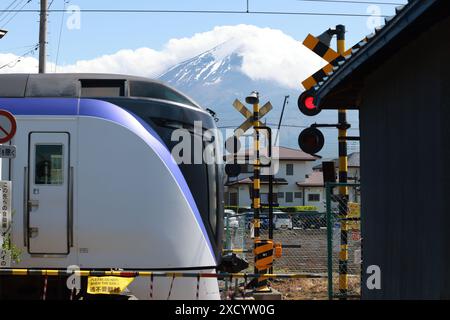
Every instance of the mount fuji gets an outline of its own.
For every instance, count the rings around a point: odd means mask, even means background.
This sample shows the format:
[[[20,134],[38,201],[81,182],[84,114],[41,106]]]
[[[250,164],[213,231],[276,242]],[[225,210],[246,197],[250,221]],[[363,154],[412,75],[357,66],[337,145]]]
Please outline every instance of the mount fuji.
[[[264,117],[263,121],[276,129],[279,120],[285,96],[290,96],[286,106],[279,138],[279,145],[298,149],[298,135],[304,128],[315,122],[320,123],[335,123],[337,119],[337,111],[327,110],[322,112],[316,117],[307,117],[300,113],[297,106],[297,99],[303,89],[299,84],[298,89],[294,89],[273,80],[256,79],[245,72],[244,64],[248,51],[243,50],[238,41],[230,40],[170,68],[161,75],[159,79],[183,92],[192,98],[205,108],[211,108],[219,119],[217,126],[221,128],[237,128],[245,119],[232,106],[233,101],[238,98],[242,103],[251,91],[259,91],[261,105],[269,101],[273,104],[273,110]],[[331,129],[324,129],[326,144],[320,155],[326,158],[337,157],[337,130]],[[348,119],[353,128],[358,128],[358,116],[356,112],[349,112]],[[359,151],[358,145],[350,146],[350,151]],[[350,135],[358,135],[357,131],[351,131]],[[250,110],[252,106],[247,106]],[[276,68],[273,72],[277,72]]]

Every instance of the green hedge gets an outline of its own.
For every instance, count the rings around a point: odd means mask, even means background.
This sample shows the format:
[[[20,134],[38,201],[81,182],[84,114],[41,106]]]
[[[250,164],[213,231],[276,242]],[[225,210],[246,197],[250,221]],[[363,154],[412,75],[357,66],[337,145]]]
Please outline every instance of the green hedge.
[[[293,206],[289,207],[277,207],[276,209],[280,210],[284,212],[296,212],[313,211],[317,211],[317,207],[313,206]]]
[[[300,212],[317,211],[317,207],[313,206],[292,206],[290,207],[274,207],[274,210],[278,210],[280,211],[293,213],[294,212]],[[229,209],[239,213],[247,211],[251,211],[252,209],[245,207],[227,206],[225,206],[225,209]],[[269,207],[263,206],[263,209],[267,209]]]

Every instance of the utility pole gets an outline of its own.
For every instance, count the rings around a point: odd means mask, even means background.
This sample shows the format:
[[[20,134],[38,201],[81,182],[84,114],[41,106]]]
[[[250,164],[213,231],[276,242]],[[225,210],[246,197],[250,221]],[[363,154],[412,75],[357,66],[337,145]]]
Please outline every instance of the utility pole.
[[[47,30],[47,16],[48,0],[40,0],[40,18],[39,41],[39,73],[45,73],[46,71],[46,52]]]

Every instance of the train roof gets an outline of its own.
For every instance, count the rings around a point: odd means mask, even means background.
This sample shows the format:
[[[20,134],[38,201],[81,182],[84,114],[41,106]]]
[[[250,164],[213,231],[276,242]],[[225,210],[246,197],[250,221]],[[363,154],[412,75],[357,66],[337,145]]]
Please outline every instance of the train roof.
[[[31,97],[85,98],[106,97],[128,97],[157,99],[177,102],[200,108],[198,104],[190,98],[177,90],[159,81],[143,77],[115,74],[79,73],[54,73],[52,74],[0,74],[0,97],[9,97],[13,98],[22,97],[26,98]]]

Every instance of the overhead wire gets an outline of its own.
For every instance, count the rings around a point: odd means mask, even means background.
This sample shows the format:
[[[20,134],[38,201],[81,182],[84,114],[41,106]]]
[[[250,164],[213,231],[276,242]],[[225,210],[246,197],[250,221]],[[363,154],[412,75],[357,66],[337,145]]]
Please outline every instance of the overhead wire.
[[[24,1],[25,0],[14,0],[8,7],[8,8],[1,11],[0,12],[0,16],[3,16],[0,18],[0,22],[1,22],[8,18],[8,17],[12,12],[12,10],[15,10],[20,4],[20,3]],[[14,5],[14,7],[10,8],[10,7]]]
[[[105,13],[103,14],[124,13],[163,13],[208,14],[244,14],[267,15],[294,15],[317,16],[334,16],[357,17],[389,17],[386,15],[360,14],[343,12],[339,13],[335,12],[314,12],[292,11],[259,11],[227,10],[183,10],[161,9],[80,9],[79,13]],[[20,11],[27,13],[39,13],[40,11],[36,9],[28,9]],[[60,9],[49,9],[48,13],[60,13],[64,11]],[[0,12],[16,12],[19,10],[0,10]]]
[[[17,63],[21,62],[22,59],[26,56],[38,50],[39,46],[39,44],[36,44],[32,49],[27,51],[18,57],[5,64],[0,66],[0,69],[7,68],[5,67],[11,68],[17,65]],[[11,65],[12,64],[14,65]]]
[[[19,13],[23,12],[23,8],[31,2],[33,0],[27,0],[22,6],[20,9],[13,11],[15,12],[14,15],[11,16],[10,19],[5,22],[5,23],[0,27],[3,28],[11,22]],[[24,2],[22,1],[18,3],[21,4]]]
[[[66,5],[71,1],[68,0],[63,0],[64,6],[63,5],[63,10],[61,18],[60,28],[59,32],[57,49],[56,58],[55,60],[54,71],[56,74],[58,61],[59,59],[60,47],[62,35],[64,18],[65,13],[66,9]]]
[[[13,4],[14,6],[14,2],[15,3],[19,0],[14,0],[6,7],[5,11],[6,10],[10,9]],[[5,13],[9,13],[7,12],[0,12],[0,17],[2,17]],[[0,22],[2,19],[4,18],[0,19]]]

